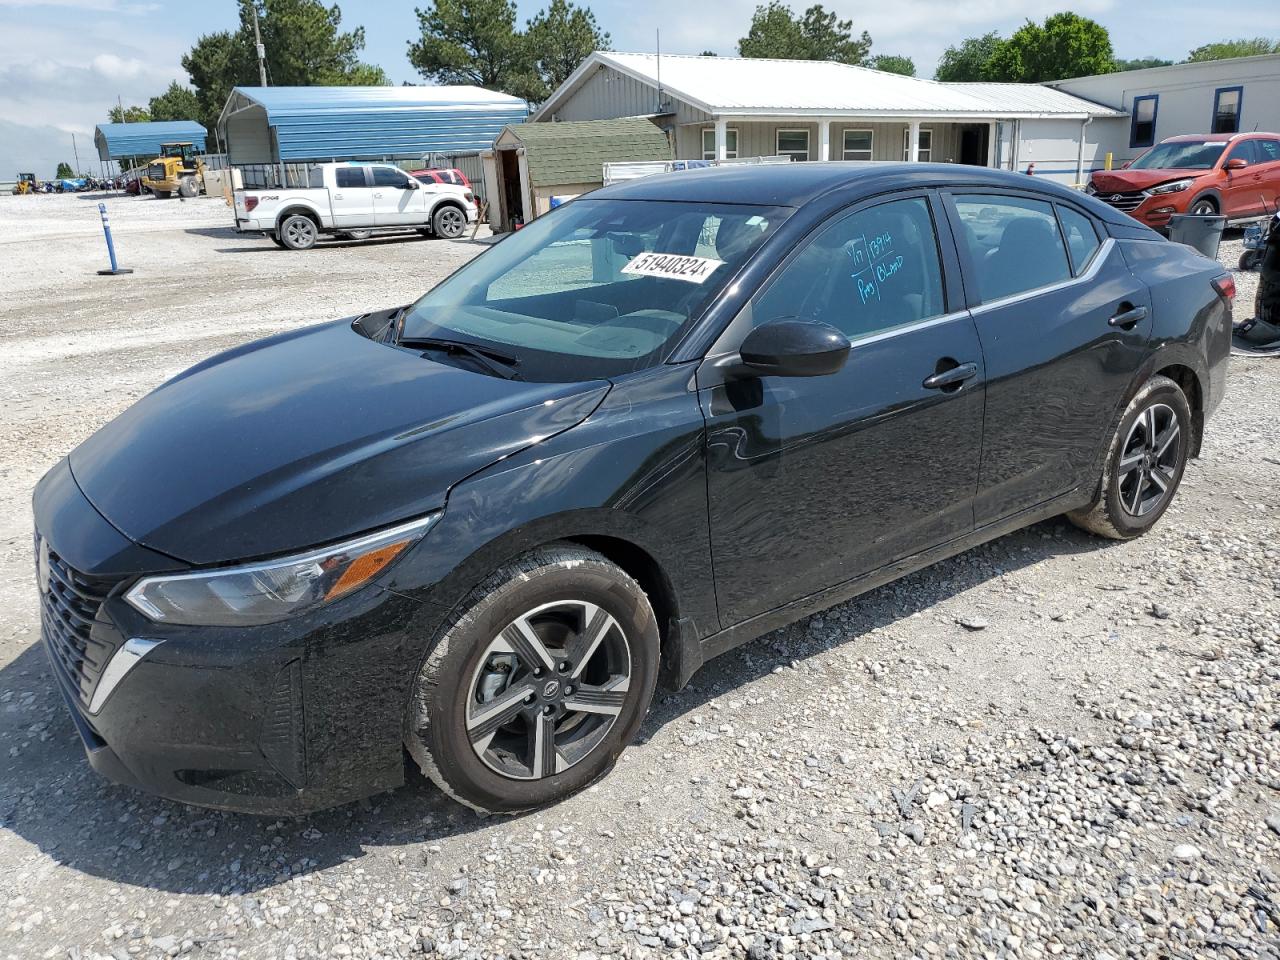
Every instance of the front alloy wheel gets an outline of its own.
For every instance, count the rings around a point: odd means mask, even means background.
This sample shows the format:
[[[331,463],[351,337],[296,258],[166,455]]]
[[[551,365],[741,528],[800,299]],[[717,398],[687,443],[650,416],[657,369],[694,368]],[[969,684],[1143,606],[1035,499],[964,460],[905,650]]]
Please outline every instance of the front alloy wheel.
[[[448,203],[437,210],[432,219],[433,231],[437,236],[448,239],[454,239],[460,237],[465,230],[466,222],[466,216],[463,211]]]
[[[630,685],[630,652],[625,634],[607,610],[585,601],[570,600],[543,604],[518,617],[490,642],[471,679],[466,725],[471,746],[483,763],[500,775],[517,779],[539,779],[563,772],[586,758],[611,730],[627,698]]]
[[[406,717],[405,745],[424,773],[453,798],[479,811],[512,813],[536,808],[572,795],[603,776],[636,733],[652,699],[658,672],[659,634],[649,598],[633,578],[600,554],[575,544],[557,543],[540,547],[497,570],[465,599],[426,652]]]

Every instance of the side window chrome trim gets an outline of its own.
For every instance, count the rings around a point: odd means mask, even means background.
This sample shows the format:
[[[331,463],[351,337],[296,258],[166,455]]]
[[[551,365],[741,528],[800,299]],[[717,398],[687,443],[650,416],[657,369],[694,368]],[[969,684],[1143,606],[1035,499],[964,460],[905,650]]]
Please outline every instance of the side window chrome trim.
[[[1114,238],[1107,237],[1097,249],[1087,269],[1077,276],[1049,285],[1035,288],[976,305],[969,311],[975,316],[983,312],[1024,300],[1032,299],[1048,293],[1057,291],[1094,280],[1116,245]]]

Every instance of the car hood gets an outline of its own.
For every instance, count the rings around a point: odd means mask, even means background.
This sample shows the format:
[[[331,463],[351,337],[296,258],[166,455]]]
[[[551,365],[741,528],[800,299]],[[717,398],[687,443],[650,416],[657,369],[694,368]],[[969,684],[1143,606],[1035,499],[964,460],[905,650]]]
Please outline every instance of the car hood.
[[[344,320],[270,338],[221,354],[182,373],[133,405],[71,452],[70,468],[82,492],[112,525],[135,542],[192,564],[212,564],[269,556],[327,543],[418,516],[443,506],[449,488],[473,472],[585,420],[608,392],[609,382],[526,383],[473,372],[369,340]]]
[[[1157,185],[1182,179],[1202,177],[1211,172],[1201,169],[1186,169],[1167,168],[1163,169],[1133,169],[1097,172],[1092,174],[1092,183],[1096,191],[1101,194],[1141,190]]]

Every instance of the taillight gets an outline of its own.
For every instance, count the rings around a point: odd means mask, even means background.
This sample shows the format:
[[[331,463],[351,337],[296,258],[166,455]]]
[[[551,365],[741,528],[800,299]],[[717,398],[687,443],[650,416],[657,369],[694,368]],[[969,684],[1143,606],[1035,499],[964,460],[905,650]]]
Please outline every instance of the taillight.
[[[252,196],[246,196],[244,200],[246,213],[254,210],[259,202],[259,198]]]
[[[1223,275],[1216,278],[1211,281],[1212,285],[1219,295],[1230,304],[1234,299],[1236,295],[1236,285],[1234,279],[1231,275]]]

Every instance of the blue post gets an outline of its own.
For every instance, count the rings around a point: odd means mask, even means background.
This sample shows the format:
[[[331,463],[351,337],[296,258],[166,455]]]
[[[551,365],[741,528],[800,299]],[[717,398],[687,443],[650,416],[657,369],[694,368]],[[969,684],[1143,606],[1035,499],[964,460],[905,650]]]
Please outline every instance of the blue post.
[[[113,275],[130,274],[134,271],[129,268],[120,268],[118,265],[105,203],[98,203],[100,213],[110,261],[110,269],[97,271],[99,275]]]

